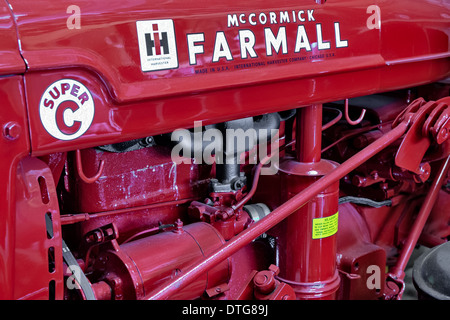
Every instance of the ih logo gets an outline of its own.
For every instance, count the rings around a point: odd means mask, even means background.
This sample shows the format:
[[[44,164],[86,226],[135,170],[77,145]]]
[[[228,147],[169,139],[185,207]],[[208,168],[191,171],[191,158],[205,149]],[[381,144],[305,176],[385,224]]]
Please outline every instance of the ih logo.
[[[157,55],[161,55],[161,49],[163,50],[163,54],[169,54],[169,49],[167,32],[159,32],[158,29],[158,23],[157,25],[156,23],[152,25],[153,33],[145,33],[145,37],[147,50],[147,56]]]
[[[141,65],[142,71],[154,71],[178,68],[178,63],[176,43],[173,20],[169,19],[163,20],[136,21],[138,39]]]

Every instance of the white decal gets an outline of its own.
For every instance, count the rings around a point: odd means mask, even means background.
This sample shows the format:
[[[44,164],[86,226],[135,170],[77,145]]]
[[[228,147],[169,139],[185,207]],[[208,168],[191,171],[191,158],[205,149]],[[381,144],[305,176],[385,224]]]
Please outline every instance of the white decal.
[[[346,40],[342,40],[340,34],[340,29],[339,22],[335,22],[334,24],[335,28],[335,34],[336,44],[336,48],[339,48],[348,47],[348,41]]]
[[[229,61],[233,59],[232,55],[225,37],[225,33],[221,31],[220,31],[216,33],[216,39],[214,47],[214,51],[213,55],[212,62],[218,62],[222,57]]]
[[[300,51],[303,47],[306,51],[310,51],[312,50],[310,45],[306,31],[304,25],[299,25],[298,27],[297,38],[294,52],[300,52]]]
[[[178,68],[178,61],[176,44],[174,26],[173,20],[169,19],[162,20],[158,20],[136,21],[140,58],[142,71],[154,71]]]
[[[189,56],[190,65],[195,65],[197,64],[196,55],[202,53],[204,53],[204,49],[203,44],[198,44],[196,43],[203,42],[204,42],[204,35],[203,33],[199,33],[197,34],[188,34],[187,37],[188,46]]]
[[[265,35],[266,45],[265,43],[266,49],[266,55],[268,56],[272,56],[273,54],[272,47],[277,54],[278,54],[280,50],[280,46],[282,48],[282,52],[283,54],[287,54],[287,42],[286,29],[283,25],[283,27],[280,27],[278,31],[277,36],[275,36],[271,28],[266,28],[264,29]]]
[[[84,134],[89,128],[93,120],[95,111],[93,98],[89,90],[81,83],[75,80],[69,79],[62,79],[53,83],[46,89],[41,98],[39,106],[39,113],[41,122],[48,133],[55,138],[62,140],[72,140],[77,138]]]
[[[315,29],[315,38],[313,33],[308,34],[304,24],[298,25],[296,34],[288,34],[286,26],[272,26],[264,27],[264,35],[255,35],[251,29],[238,29],[238,38],[229,32],[217,31],[214,39],[211,35],[208,39],[203,32],[186,34],[189,59],[189,64],[192,66],[201,65],[210,61],[214,64],[224,60],[229,61],[233,61],[240,58],[242,60],[259,58],[256,48],[262,47],[261,42],[264,42],[265,54],[266,57],[280,56],[289,54],[292,47],[288,46],[288,41],[289,37],[295,36],[296,41],[293,53],[299,53],[303,51],[310,52],[314,49],[322,51],[349,47],[349,42],[341,31],[341,24],[335,21],[333,25],[329,24],[322,26],[322,23],[314,23]],[[246,21],[246,17],[241,14],[228,15],[228,25],[233,26],[245,23],[252,25],[256,24],[255,19],[259,19],[255,13],[250,13]],[[299,17],[300,18],[308,17],[308,21],[316,21],[313,14],[315,10],[299,11]],[[277,21],[278,16],[271,11],[267,16],[269,20],[262,19],[259,23],[268,25],[270,21]],[[329,29],[334,27],[334,38],[325,38],[323,35],[323,30]],[[218,67],[212,68],[200,71],[196,69],[196,73],[216,72],[218,70],[226,70],[228,69]],[[212,57],[205,49],[206,44],[211,44],[214,41]],[[290,21],[291,17],[280,11],[280,20],[286,21]],[[321,52],[320,54],[308,55],[309,59],[321,59],[325,57]],[[305,60],[305,56],[301,57],[293,57],[289,58],[289,62]],[[240,55],[233,54],[236,45],[239,46]],[[327,57],[335,56],[332,51]],[[271,60],[266,63],[269,64],[276,60]],[[235,65],[234,69],[240,68]],[[281,63],[279,59],[276,63]],[[303,17],[300,13],[305,14]]]
[[[258,56],[257,55],[254,49],[255,41],[255,36],[251,30],[239,30],[239,36],[241,51],[241,58],[243,59],[247,59],[247,53],[249,54],[251,58],[255,58]]]
[[[236,14],[227,14],[227,24],[228,28],[233,27],[238,27],[244,25],[248,23],[251,25],[256,25],[259,23],[263,25],[270,23],[270,24],[297,23],[297,19],[300,22],[307,22],[315,21],[314,14],[314,8],[306,11],[304,10],[294,11],[296,10],[289,11],[269,12],[269,14],[262,12],[258,14],[256,13],[251,13],[247,15],[246,13]]]

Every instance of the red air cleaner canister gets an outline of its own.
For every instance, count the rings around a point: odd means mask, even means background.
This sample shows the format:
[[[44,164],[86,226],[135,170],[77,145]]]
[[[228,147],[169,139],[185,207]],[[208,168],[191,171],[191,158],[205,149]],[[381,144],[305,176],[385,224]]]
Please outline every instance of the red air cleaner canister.
[[[279,279],[293,286],[297,299],[335,299],[335,293],[339,287],[340,280],[336,265],[336,259],[338,216],[339,182],[336,182],[319,194],[280,223],[275,229],[277,233],[277,263],[280,269]],[[322,109],[322,105],[313,105],[297,109],[296,128],[296,157],[284,157],[280,162],[279,168],[280,180],[280,204],[285,202],[311,185],[323,176],[336,168],[337,164],[331,161],[321,159]]]
[[[336,237],[338,221],[338,200],[339,184],[335,183],[319,194],[305,205],[281,222],[277,229],[277,263],[280,268],[279,278],[293,287],[298,299],[334,299],[336,291],[339,287],[340,280],[336,266]],[[280,162],[281,202],[286,201],[307,187],[328,172],[335,168],[335,164],[329,161],[322,160],[318,163],[300,163],[292,159],[287,158]]]

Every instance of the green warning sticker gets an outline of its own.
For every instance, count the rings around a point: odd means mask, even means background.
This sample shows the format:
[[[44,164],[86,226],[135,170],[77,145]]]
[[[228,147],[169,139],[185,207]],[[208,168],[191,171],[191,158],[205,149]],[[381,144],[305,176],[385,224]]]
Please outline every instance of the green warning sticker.
[[[319,239],[328,237],[333,235],[337,232],[338,228],[338,213],[340,212],[337,212],[333,215],[328,217],[320,218],[313,219],[312,234],[312,238],[315,239]]]

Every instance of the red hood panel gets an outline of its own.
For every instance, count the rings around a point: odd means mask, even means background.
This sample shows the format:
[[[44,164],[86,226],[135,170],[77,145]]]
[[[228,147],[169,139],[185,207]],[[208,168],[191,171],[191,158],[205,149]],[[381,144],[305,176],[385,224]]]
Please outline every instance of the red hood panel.
[[[13,18],[9,7],[6,1],[0,1],[0,71],[0,75],[24,73],[25,69],[25,64],[20,55],[19,47],[18,46],[17,33]]]
[[[58,68],[83,67],[100,75],[115,100],[121,102],[249,84],[375,67],[385,65],[387,60],[448,52],[448,35],[447,20],[441,13],[446,8],[444,3],[420,1],[420,11],[409,1],[396,1],[392,4],[380,4],[381,28],[366,1],[345,1],[329,0],[321,6],[311,0],[247,1],[224,0],[219,2],[204,0],[195,1],[173,0],[160,2],[150,1],[78,1],[74,12],[73,1],[15,1],[11,2],[17,21],[24,56],[31,71]]]

